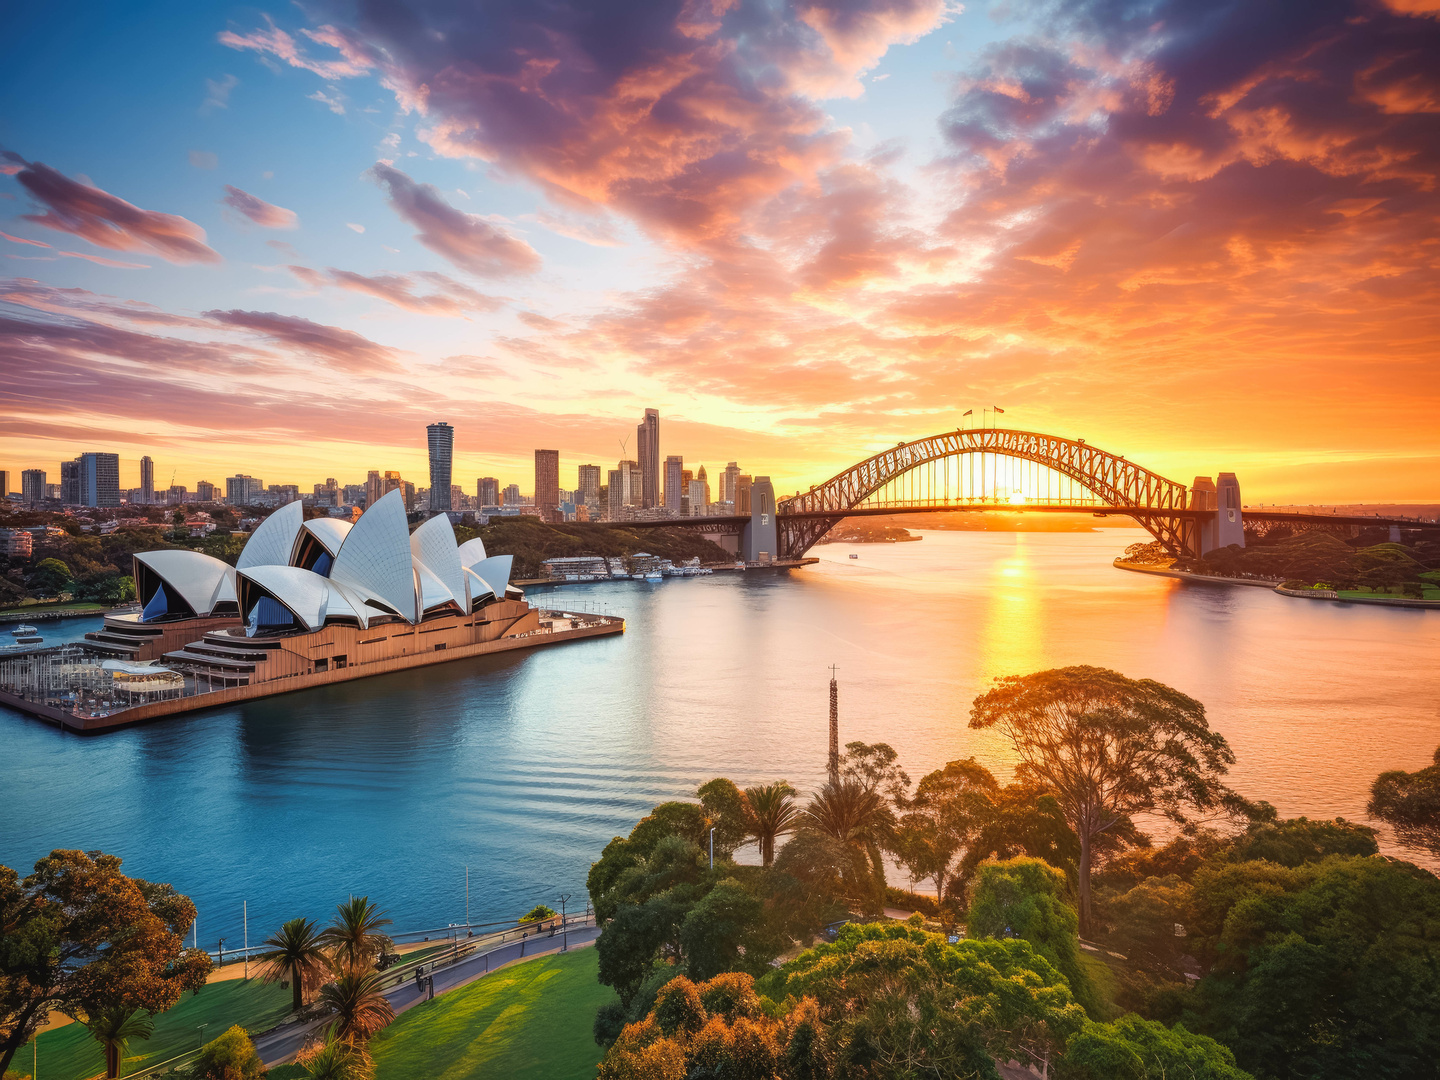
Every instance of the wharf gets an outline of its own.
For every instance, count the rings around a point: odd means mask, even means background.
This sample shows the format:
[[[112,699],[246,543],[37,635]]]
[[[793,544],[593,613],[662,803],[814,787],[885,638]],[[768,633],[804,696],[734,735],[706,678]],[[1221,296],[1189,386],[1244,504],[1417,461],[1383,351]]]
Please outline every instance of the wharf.
[[[813,557],[804,557],[799,559],[778,560],[764,564],[757,563],[738,565],[734,563],[720,563],[706,564],[701,567],[714,573],[786,570],[795,569],[818,563],[820,559]],[[517,580],[512,583],[521,588],[540,586],[554,587],[568,585],[603,583],[607,581],[635,580],[628,577],[617,578],[597,578],[585,581],[571,581],[555,578],[542,578]]]

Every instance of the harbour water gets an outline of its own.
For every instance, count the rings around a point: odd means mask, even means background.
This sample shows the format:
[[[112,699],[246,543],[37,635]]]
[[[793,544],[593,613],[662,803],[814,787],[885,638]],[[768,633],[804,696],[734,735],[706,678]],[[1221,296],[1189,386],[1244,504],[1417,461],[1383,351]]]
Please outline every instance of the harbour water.
[[[172,883],[198,902],[200,944],[241,944],[241,901],[248,902],[251,943],[297,914],[324,919],[334,903],[364,892],[388,909],[400,930],[464,921],[467,866],[471,920],[501,919],[570,891],[583,903],[585,871],[600,849],[661,799],[689,796],[704,779],[725,774],[742,785],[783,777],[807,791],[823,779],[830,664],[839,665],[842,740],[889,741],[913,777],[973,753],[1006,780],[1014,760],[996,735],[967,728],[969,702],[997,676],[1085,662],[1167,682],[1200,699],[1238,756],[1230,780],[1243,794],[1272,801],[1283,814],[1362,819],[1369,784],[1381,770],[1426,766],[1440,739],[1440,613],[1289,600],[1261,589],[1189,585],[1115,570],[1109,561],[1143,533],[1107,528],[1089,534],[928,532],[922,543],[819,547],[820,564],[792,573],[729,574],[659,583],[611,582],[565,588],[555,600],[583,600],[628,618],[625,636],[449,664],[281,696],[85,739],[0,708],[0,862],[24,871],[55,846],[119,853],[130,873]],[[47,642],[80,637],[93,623],[72,619],[44,627]],[[1385,850],[1436,868],[1435,854],[1401,846],[1386,833]]]

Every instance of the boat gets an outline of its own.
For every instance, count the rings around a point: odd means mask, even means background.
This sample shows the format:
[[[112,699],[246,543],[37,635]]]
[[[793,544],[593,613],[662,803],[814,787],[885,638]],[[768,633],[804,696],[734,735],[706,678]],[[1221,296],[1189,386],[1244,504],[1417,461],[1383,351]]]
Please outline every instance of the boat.
[[[36,627],[26,624],[21,624],[13,629],[11,632],[14,637],[18,638],[22,637],[33,636],[39,633]]]
[[[858,553],[850,553],[848,558],[858,560]]]

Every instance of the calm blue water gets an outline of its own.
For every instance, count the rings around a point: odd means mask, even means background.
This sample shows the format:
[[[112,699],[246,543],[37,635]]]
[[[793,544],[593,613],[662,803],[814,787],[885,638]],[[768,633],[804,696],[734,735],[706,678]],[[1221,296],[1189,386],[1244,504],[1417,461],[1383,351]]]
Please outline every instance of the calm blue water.
[[[840,665],[842,738],[891,741],[913,776],[974,753],[1005,779],[1013,762],[996,736],[967,729],[968,703],[997,675],[1088,662],[1166,681],[1201,699],[1238,754],[1234,786],[1291,814],[1361,817],[1369,783],[1380,770],[1425,766],[1440,739],[1440,614],[1290,600],[1259,589],[1188,586],[1113,570],[1109,560],[1140,534],[1109,528],[1093,534],[928,533],[920,544],[820,547],[821,565],[790,574],[721,575],[660,583],[606,583],[558,590],[552,597],[604,603],[630,620],[625,636],[384,676],[82,739],[0,708],[0,862],[24,870],[54,846],[120,853],[130,873],[171,882],[198,902],[202,944],[240,944],[242,901],[249,901],[251,942],[298,913],[322,919],[351,893],[369,893],[393,914],[397,929],[422,929],[464,920],[467,864],[473,921],[509,917],[569,890],[583,900],[584,873],[603,845],[661,799],[685,796],[717,773],[743,784],[783,777],[806,789],[822,779],[827,737],[828,665]],[[43,626],[47,641],[83,634],[93,621]],[[1433,866],[1434,858],[1390,844],[1390,850]]]

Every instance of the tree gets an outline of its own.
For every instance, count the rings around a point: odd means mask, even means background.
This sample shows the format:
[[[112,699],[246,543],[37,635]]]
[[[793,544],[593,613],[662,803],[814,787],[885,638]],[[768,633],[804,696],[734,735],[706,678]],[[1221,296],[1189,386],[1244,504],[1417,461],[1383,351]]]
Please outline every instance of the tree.
[[[331,925],[321,933],[320,938],[341,971],[360,972],[372,969],[381,952],[390,945],[390,939],[378,931],[392,923],[376,905],[363,896],[354,897],[339,905]]]
[[[687,912],[679,932],[687,972],[692,979],[705,980],[729,971],[746,970],[753,974],[761,973],[778,951],[764,937],[762,923],[763,903],[732,878],[716,885]]]
[[[312,1044],[303,1049],[296,1057],[296,1063],[305,1068],[311,1080],[372,1080],[374,1067],[364,1049],[339,1038],[332,1027],[327,1029],[324,1041]]]
[[[1190,1080],[1252,1080],[1251,1076],[1236,1066],[1234,1056],[1229,1049],[1207,1036],[1192,1034],[1179,1024],[1170,1029],[1157,1022],[1130,1015],[1108,1023],[1086,1022],[1081,1030],[1069,1038],[1064,1055],[1056,1062],[1056,1080],[1169,1080],[1178,1076]]]
[[[915,795],[907,801],[897,829],[896,846],[902,861],[917,880],[931,879],[935,881],[937,898],[943,901],[959,862],[979,835],[990,816],[993,796],[998,794],[999,786],[992,774],[973,758],[952,762],[922,778],[916,788]]]
[[[266,1075],[264,1065],[247,1031],[239,1025],[234,1025],[204,1047],[189,1073],[192,1080],[258,1080]]]
[[[1374,781],[1368,808],[1370,814],[1402,827],[1429,829],[1440,828],[1440,747],[1434,753],[1434,764],[1413,773],[1397,770],[1384,772]]]
[[[1087,933],[1091,917],[1091,862],[1097,838],[1107,831],[1128,824],[1136,813],[1157,812],[1183,824],[1187,808],[1209,811],[1238,805],[1239,799],[1220,781],[1235,757],[1224,737],[1210,729],[1201,703],[1155,680],[1133,680],[1109,669],[1079,666],[999,679],[995,688],[975,699],[969,724],[973,728],[998,727],[1018,753],[1017,779],[1044,785],[1055,797],[1080,842],[1078,877],[1080,930]]]
[[[745,788],[745,795],[751,811],[750,828],[758,843],[763,866],[769,868],[775,859],[775,839],[794,830],[798,814],[798,808],[795,802],[795,791],[786,781],[782,780],[772,784]]]
[[[878,913],[882,906],[886,883],[881,848],[892,845],[894,818],[889,806],[879,792],[854,779],[842,779],[838,785],[828,782],[814,795],[801,814],[805,826],[830,836],[865,856],[869,877],[868,883],[854,882],[862,891],[851,897],[868,911]]]
[[[100,1010],[86,1019],[85,1024],[94,1039],[101,1044],[104,1051],[107,1078],[119,1078],[125,1050],[132,1039],[148,1039],[154,1031],[154,1021],[143,1010],[121,1006],[116,1006]]]
[[[313,921],[297,917],[284,923],[279,931],[265,940],[264,945],[269,948],[259,956],[261,977],[267,982],[288,982],[292,988],[292,1011],[298,1012],[302,1008],[306,998],[313,995],[326,980],[330,971],[325,952],[326,946]]]
[[[212,965],[203,951],[183,948],[183,935],[196,918],[193,903],[169,886],[124,876],[118,856],[57,849],[37,862],[33,873],[22,882],[15,870],[0,866],[0,1058],[0,1075],[7,1069],[17,1050],[31,1039],[54,1008],[73,1014],[94,1015],[121,1006],[159,1014],[173,1005],[184,991],[201,989]]]
[[[1042,787],[1031,784],[1011,784],[989,795],[989,806],[976,836],[971,842],[955,873],[956,887],[968,882],[985,859],[1007,860],[1022,855],[1038,858],[1064,871],[1073,882],[1078,876],[1079,843],[1077,837],[1066,821],[1058,801]]]
[[[1185,1025],[1216,1037],[1232,1049],[1241,1067],[1272,1080],[1387,1080],[1432,1075],[1440,1054],[1440,879],[1407,863],[1376,858],[1332,856],[1289,869],[1263,860],[1208,863],[1195,874],[1187,924],[1195,954],[1209,969],[1187,1000]]]
[[[708,851],[710,831],[713,827],[714,850],[716,858],[729,859],[751,833],[751,810],[745,796],[732,781],[725,778],[715,778],[700,787],[697,791],[706,820],[702,847]]]
[[[46,558],[38,563],[30,578],[29,584],[31,589],[43,595],[54,595],[68,589],[73,579],[73,575],[69,566],[62,560],[55,558]]]
[[[1023,857],[982,866],[976,879],[966,930],[971,937],[1018,938],[1025,940],[1066,978],[1074,997],[1090,1011],[1097,1007],[1094,991],[1080,964],[1076,910],[1066,901],[1067,883],[1063,873],[1039,860]]]
[[[380,989],[383,976],[375,972],[365,972],[349,969],[338,975],[336,979],[322,987],[318,1000],[335,1016],[334,1029],[337,1037],[356,1045],[362,1044],[394,1019],[393,1008]]]
[[[868,744],[858,741],[846,743],[846,751],[841,760],[841,778],[858,784],[867,791],[877,793],[897,805],[903,805],[910,783],[909,777],[899,765],[897,752],[887,743]]]

